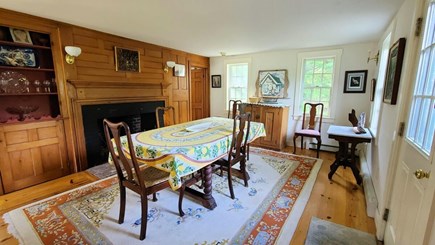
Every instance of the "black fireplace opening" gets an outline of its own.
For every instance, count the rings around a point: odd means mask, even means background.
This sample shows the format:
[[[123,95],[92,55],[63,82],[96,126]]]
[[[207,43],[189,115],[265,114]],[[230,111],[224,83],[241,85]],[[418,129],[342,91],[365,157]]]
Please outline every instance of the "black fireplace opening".
[[[123,121],[128,124],[129,127],[132,134],[138,132],[145,131],[156,128],[155,109],[160,106],[165,106],[164,101],[151,101],[147,102],[138,102],[126,103],[108,104],[86,105],[82,105],[82,115],[86,148],[87,164],[88,168],[102,164],[107,162],[109,152],[107,146],[104,134],[103,125],[103,119],[107,118],[109,120],[113,122],[119,122]]]

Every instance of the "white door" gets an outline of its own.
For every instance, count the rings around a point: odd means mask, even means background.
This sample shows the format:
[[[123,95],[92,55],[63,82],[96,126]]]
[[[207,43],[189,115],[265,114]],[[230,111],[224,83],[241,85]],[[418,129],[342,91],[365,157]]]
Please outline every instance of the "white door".
[[[428,244],[432,229],[433,217],[435,210],[432,206],[434,200],[435,180],[434,146],[435,116],[435,31],[435,0],[425,0],[426,4],[424,8],[427,12],[422,37],[422,43],[419,50],[417,72],[414,92],[410,99],[411,105],[407,123],[407,129],[402,141],[393,188],[389,218],[385,232],[384,241],[386,245],[393,244],[397,245],[420,244]]]

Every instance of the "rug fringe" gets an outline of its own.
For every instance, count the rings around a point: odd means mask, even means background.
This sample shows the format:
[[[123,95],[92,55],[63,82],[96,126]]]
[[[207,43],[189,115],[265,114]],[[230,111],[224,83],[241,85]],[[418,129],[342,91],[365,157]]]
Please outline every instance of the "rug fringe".
[[[20,242],[18,243],[20,244],[24,244],[24,243],[17,230],[14,225],[10,216],[8,213],[5,213],[2,217],[4,221],[7,226],[7,233],[11,235]]]

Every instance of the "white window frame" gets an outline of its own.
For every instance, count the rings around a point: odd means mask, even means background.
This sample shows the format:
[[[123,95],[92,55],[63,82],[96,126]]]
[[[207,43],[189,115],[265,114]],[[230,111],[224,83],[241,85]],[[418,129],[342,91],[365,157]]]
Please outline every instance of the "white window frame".
[[[244,102],[247,102],[249,97],[250,91],[251,91],[250,88],[251,74],[251,59],[249,58],[238,58],[234,59],[225,59],[224,62],[224,72],[223,79],[225,82],[226,96],[226,100],[228,103],[229,99],[229,95],[228,74],[228,65],[236,64],[245,63],[248,65],[248,72],[247,91],[247,96]],[[227,102],[225,107],[226,109],[227,111],[228,109],[228,104]]]
[[[304,60],[309,59],[334,58],[334,64],[333,83],[331,88],[330,111],[330,115],[327,117],[322,117],[327,121],[331,120],[335,118],[335,106],[336,100],[335,100],[337,93],[338,80],[340,76],[341,59],[342,53],[342,49],[335,49],[333,50],[328,50],[308,52],[303,52],[298,54],[298,63],[295,98],[294,109],[294,116],[297,117],[302,116],[303,112],[299,109],[303,99],[303,93],[302,88],[303,82],[303,78]]]

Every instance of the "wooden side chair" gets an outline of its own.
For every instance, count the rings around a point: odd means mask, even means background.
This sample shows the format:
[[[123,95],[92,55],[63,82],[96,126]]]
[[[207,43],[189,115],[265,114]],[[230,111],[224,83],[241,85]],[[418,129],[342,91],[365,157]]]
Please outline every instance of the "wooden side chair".
[[[228,118],[230,118],[234,119],[234,118],[238,113],[239,115],[239,105],[243,102],[240,100],[229,100],[228,109]]]
[[[139,167],[136,156],[134,147],[132,142],[130,130],[128,126],[125,122],[113,123],[104,118],[103,122],[106,141],[116,169],[119,182],[120,192],[120,209],[118,223],[122,224],[124,221],[126,201],[126,187],[140,195],[141,201],[141,223],[140,240],[145,239],[147,226],[148,202],[147,196],[151,194],[153,195],[153,201],[157,201],[156,192],[166,188],[170,186],[168,181],[169,177],[169,173],[160,170],[152,167]],[[121,139],[121,134],[125,132],[129,151],[132,158],[127,158],[122,150]],[[180,216],[184,215],[182,208],[182,203],[185,185],[183,185],[180,189],[179,201],[178,206]],[[112,137],[119,154],[115,154],[114,146],[112,142]]]
[[[175,108],[172,106],[168,106],[166,107],[157,107],[155,112],[156,118],[157,128],[163,127],[175,124]],[[164,118],[168,119],[169,118],[173,121],[169,123],[168,124],[167,120],[165,124]],[[172,112],[172,117],[168,116],[165,117],[165,115],[171,114]]]
[[[220,159],[213,164],[219,165],[221,170],[221,176],[222,174],[222,170],[226,170],[228,174],[228,183],[230,191],[231,198],[234,199],[235,197],[232,183],[232,179],[233,171],[235,171],[244,179],[244,184],[247,188],[248,184],[249,175],[246,171],[246,155],[243,149],[243,142],[246,146],[248,135],[244,134],[249,134],[250,126],[250,122],[251,114],[249,113],[240,115],[236,115],[234,118],[232,139],[229,152],[227,157]],[[240,168],[238,169],[232,168],[236,163],[240,163]]]
[[[234,119],[235,116],[241,113],[242,113],[240,109],[240,104],[243,102],[240,100],[229,100],[229,105],[228,118],[230,118]],[[246,144],[246,143],[242,145],[242,149],[246,155],[247,156],[247,160],[249,160],[249,148],[250,148],[249,144]]]
[[[317,142],[317,158],[319,158],[319,153],[322,140],[321,139],[321,128],[323,115],[323,111],[324,105],[321,103],[304,103],[304,109],[302,123],[302,130],[296,130],[293,138],[294,148],[293,154],[297,153],[296,152],[296,138],[301,136],[301,150],[303,147],[303,141],[304,137],[316,138]],[[317,107],[320,107],[320,114],[318,123],[316,128],[315,121],[317,113]],[[309,112],[309,117],[308,124],[305,126],[307,107],[310,107]]]

